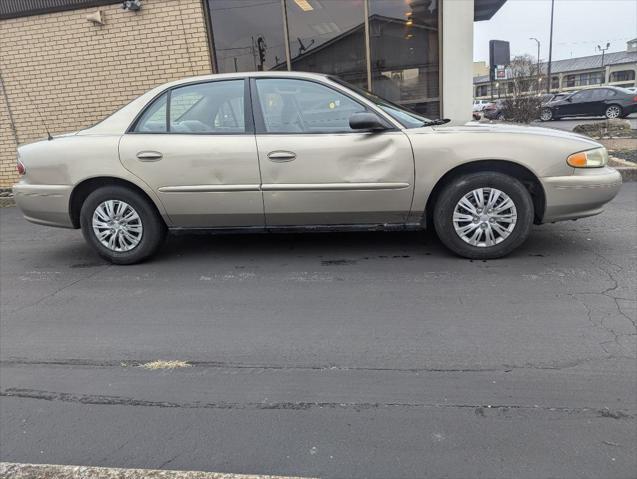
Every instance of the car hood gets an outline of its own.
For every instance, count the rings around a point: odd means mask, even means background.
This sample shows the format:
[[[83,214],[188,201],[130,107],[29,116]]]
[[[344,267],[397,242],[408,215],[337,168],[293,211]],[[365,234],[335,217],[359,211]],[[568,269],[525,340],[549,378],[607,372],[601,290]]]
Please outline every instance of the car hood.
[[[583,141],[590,144],[592,148],[601,146],[599,143],[586,136],[570,132],[548,128],[532,126],[508,124],[478,123],[468,123],[464,125],[452,126],[445,125],[432,127],[436,132],[445,133],[477,133],[516,134],[535,135],[545,137],[558,138]]]

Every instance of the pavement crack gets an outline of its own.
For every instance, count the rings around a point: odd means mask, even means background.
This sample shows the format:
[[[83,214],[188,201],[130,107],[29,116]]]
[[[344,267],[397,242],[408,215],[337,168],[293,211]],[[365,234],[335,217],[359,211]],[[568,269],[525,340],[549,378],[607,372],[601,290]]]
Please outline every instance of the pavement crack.
[[[288,365],[239,363],[216,361],[204,361],[188,360],[188,365],[192,368],[226,369],[231,370],[281,371],[351,372],[378,372],[415,373],[508,373],[514,370],[559,370],[571,368],[584,364],[596,361],[614,359],[623,359],[628,357],[621,355],[609,355],[602,357],[583,358],[560,362],[513,364],[502,364],[495,367],[473,368],[398,367],[353,366],[328,364],[310,365]],[[65,359],[30,359],[19,357],[10,357],[0,361],[0,367],[41,366],[79,368],[135,368],[149,362],[149,359],[134,359],[96,360],[77,358]]]
[[[315,409],[345,409],[358,411],[398,408],[442,409],[466,409],[473,410],[476,415],[485,417],[494,413],[508,417],[518,416],[534,412],[556,413],[570,415],[582,415],[620,420],[633,419],[635,415],[624,410],[612,410],[608,408],[577,407],[526,405],[491,405],[469,404],[427,403],[414,403],[392,402],[385,403],[373,402],[310,402],[306,401],[250,402],[241,403],[235,402],[181,402],[146,400],[117,396],[70,393],[18,388],[9,388],[0,392],[0,397],[55,401],[88,405],[198,409],[245,410],[276,410],[305,411]]]

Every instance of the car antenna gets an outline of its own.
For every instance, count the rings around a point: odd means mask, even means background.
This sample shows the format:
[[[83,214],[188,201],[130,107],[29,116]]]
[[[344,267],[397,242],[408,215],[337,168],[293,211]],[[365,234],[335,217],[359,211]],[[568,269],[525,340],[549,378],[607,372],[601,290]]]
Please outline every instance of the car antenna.
[[[29,101],[36,111],[41,122],[47,134],[47,138],[50,142],[53,138],[48,128],[46,123],[43,118],[42,114],[37,106],[33,101],[30,96],[28,92],[24,91],[29,99]]]

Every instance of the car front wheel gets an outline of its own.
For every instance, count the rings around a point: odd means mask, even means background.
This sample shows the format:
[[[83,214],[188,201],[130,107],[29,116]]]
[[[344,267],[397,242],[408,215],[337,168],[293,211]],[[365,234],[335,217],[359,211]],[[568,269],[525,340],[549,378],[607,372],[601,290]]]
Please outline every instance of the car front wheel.
[[[530,194],[520,181],[510,176],[496,172],[478,172],[459,177],[446,186],[436,202],[434,214],[434,226],[439,237],[445,246],[460,256],[472,259],[495,259],[506,255],[521,245],[528,237],[533,222],[534,208]]]
[[[166,234],[166,226],[154,207],[148,200],[138,193],[130,189],[120,186],[106,186],[96,190],[87,197],[82,206],[80,214],[80,225],[85,239],[96,251],[101,257],[114,264],[132,264],[140,262],[154,254],[161,244]]]
[[[611,105],[606,108],[605,113],[605,117],[608,119],[613,119],[620,118],[622,115],[622,109],[620,106],[616,105]]]

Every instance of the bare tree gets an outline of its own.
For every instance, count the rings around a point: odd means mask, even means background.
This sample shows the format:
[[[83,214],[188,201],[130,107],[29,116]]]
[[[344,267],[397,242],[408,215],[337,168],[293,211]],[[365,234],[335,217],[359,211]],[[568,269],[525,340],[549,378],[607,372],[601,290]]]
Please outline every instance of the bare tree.
[[[504,100],[503,109],[503,114],[506,120],[519,123],[529,123],[535,120],[539,117],[541,105],[541,74],[534,58],[529,55],[515,56],[510,65],[510,74],[508,89],[509,96]]]

